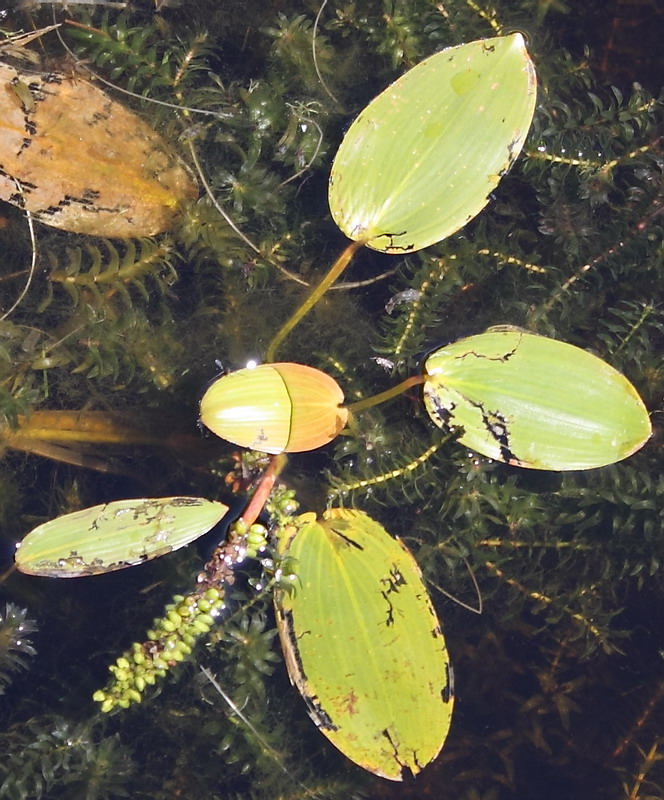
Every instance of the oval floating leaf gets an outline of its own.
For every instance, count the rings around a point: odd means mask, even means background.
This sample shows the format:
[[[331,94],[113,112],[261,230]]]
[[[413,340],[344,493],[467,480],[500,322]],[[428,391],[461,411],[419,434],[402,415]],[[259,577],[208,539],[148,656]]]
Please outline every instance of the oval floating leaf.
[[[296,560],[296,579],[291,591],[280,591],[275,597],[277,623],[291,681],[298,687],[308,706],[309,713],[322,732],[352,761],[376,774],[394,781],[418,772],[436,757],[442,746],[450,725],[453,701],[450,666],[442,632],[416,562],[405,546],[363,512],[332,508],[317,521],[314,514],[306,514],[279,540],[280,551]]]
[[[347,236],[381,252],[402,253],[421,249],[441,240],[460,229],[486,206],[490,195],[521,150],[533,116],[536,96],[535,71],[520,33],[478,41],[443,50],[415,66],[370,103],[354,121],[341,144],[333,164],[329,188],[329,204],[334,221]]]
[[[52,577],[75,577],[100,574],[139,564],[183,547],[201,536],[217,524],[229,509],[221,503],[196,497],[168,497],[159,498],[120,500],[99,505],[61,516],[36,527],[18,544],[15,558],[18,569],[27,574]]]
[[[437,425],[461,429],[460,442],[485,456],[517,466],[560,471],[599,467],[624,459],[640,448],[652,433],[647,410],[634,387],[622,374],[596,356],[572,345],[512,328],[498,327],[481,334],[463,339],[435,351],[425,362],[424,400],[428,413]]]
[[[182,201],[197,197],[197,187],[182,163],[161,138],[147,123],[88,81],[54,73],[26,72],[0,62],[0,198],[27,210],[43,223],[72,232],[109,237],[150,237],[173,226]]]

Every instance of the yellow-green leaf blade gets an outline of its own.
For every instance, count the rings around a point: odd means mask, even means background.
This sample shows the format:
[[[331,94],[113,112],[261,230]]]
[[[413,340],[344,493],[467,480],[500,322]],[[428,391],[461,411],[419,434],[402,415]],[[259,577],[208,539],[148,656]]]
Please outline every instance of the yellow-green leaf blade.
[[[401,780],[406,773],[416,774],[437,756],[449,730],[453,702],[450,666],[442,632],[415,560],[403,545],[363,512],[332,508],[318,522],[312,514],[304,515],[291,535],[280,542],[280,549],[296,560],[297,579],[292,593],[281,592],[276,600],[277,622],[290,676],[307,702],[310,714],[323,733],[351,760],[368,770],[391,780]]]
[[[458,441],[486,456],[522,467],[563,471],[599,467],[624,459],[640,448],[652,433],[647,410],[633,385],[618,371],[591,353],[569,344],[511,328],[497,328],[456,342],[435,351],[425,362],[424,401],[435,424],[463,429]]]
[[[173,551],[197,539],[217,524],[228,511],[228,507],[220,503],[195,497],[169,497],[114,501],[67,514],[42,524],[31,531],[18,545],[15,558],[18,569],[27,574],[51,577],[77,577],[104,573],[138,564]]]
[[[521,34],[476,41],[439,52],[417,65],[379,95],[360,114],[349,129],[334,160],[329,187],[329,204],[334,221],[349,238],[363,241],[371,248],[387,252],[408,252],[424,248],[456,232],[483,209],[491,193],[520,152],[534,113],[536,94],[535,73]]]

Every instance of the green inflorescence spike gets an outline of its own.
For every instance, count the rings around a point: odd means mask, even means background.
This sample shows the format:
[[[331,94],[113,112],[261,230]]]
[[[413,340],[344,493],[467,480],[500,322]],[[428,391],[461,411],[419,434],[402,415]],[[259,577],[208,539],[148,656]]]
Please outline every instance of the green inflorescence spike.
[[[197,579],[198,589],[187,595],[176,595],[165,609],[164,616],[155,620],[143,643],[136,642],[108,668],[114,677],[107,687],[94,693],[92,698],[101,704],[101,712],[109,712],[116,708],[128,708],[133,702],[141,702],[143,691],[188,657],[199,639],[208,633],[224,609],[225,586],[234,583],[233,567],[248,557],[255,558],[266,546],[268,532],[265,527],[257,523],[247,526],[241,518],[230,527],[228,539],[217,547]]]
[[[168,670],[185,660],[191,653],[198,639],[209,632],[217,617],[224,608],[224,592],[222,588],[211,587],[185,596],[177,595],[173,597],[173,602],[166,606],[164,617],[154,620],[153,628],[147,632],[148,639],[142,643],[135,642],[128,651],[117,659],[109,668],[114,678],[106,689],[96,691],[92,698],[101,704],[101,710],[106,713],[117,707],[126,708],[134,702],[141,702],[144,689],[156,683],[157,679],[165,676]]]

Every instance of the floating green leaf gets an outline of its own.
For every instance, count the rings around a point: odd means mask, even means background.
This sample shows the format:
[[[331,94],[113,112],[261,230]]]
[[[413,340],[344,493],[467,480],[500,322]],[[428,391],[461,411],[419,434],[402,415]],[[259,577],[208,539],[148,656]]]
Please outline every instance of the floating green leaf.
[[[633,385],[614,368],[590,353],[572,345],[509,327],[495,327],[483,334],[466,338],[436,350],[425,362],[424,400],[428,413],[437,425],[461,429],[459,441],[483,455],[517,466],[561,471],[599,467],[624,459],[640,448],[652,433],[647,410]]]
[[[17,546],[16,563],[19,570],[28,574],[52,577],[75,577],[100,574],[139,564],[173,551],[190,543],[211,529],[228,512],[228,507],[220,503],[196,497],[169,497],[122,500],[99,505],[61,516],[36,527]]]
[[[363,512],[332,508],[318,521],[314,514],[303,514],[279,541],[280,551],[295,560],[296,579],[292,591],[280,591],[275,599],[278,627],[291,681],[296,684],[306,702],[311,717],[325,735],[352,761],[374,773],[394,781],[418,772],[437,756],[449,730],[453,701],[451,672],[443,635],[416,562],[405,546]]]
[[[372,101],[351,125],[335,157],[329,185],[329,203],[334,220],[347,236],[379,251],[398,253],[414,251],[438,242],[461,228],[484,208],[490,195],[521,150],[533,116],[536,96],[535,73],[521,34],[516,34],[468,43],[439,52],[414,67]]]

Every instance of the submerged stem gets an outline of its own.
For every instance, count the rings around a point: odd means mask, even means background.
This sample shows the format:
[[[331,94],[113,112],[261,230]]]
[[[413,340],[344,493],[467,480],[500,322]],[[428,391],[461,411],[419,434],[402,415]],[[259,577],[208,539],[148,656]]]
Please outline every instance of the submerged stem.
[[[285,466],[288,458],[283,454],[273,456],[268,467],[261,478],[257,488],[249,503],[243,512],[241,518],[242,522],[247,528],[254,524],[262,511],[273,488],[278,476]]]
[[[380,404],[393,398],[401,394],[411,387],[422,384],[428,377],[424,374],[418,374],[410,377],[393,387],[380,393],[351,404],[347,408],[351,414]]]
[[[294,328],[321,298],[342,273],[352,258],[354,254],[364,243],[363,241],[352,241],[343,251],[334,263],[327,274],[314,289],[307,298],[279,330],[272,339],[266,353],[266,362],[273,362],[278,348]]]
[[[164,445],[164,437],[158,437],[124,423],[119,416],[100,411],[54,411],[46,410],[33,412],[29,417],[19,416],[18,420],[19,426],[15,432],[5,428],[0,430],[0,438],[3,444],[14,449],[25,449],[16,445],[20,443],[40,441],[68,445],[74,444],[115,445]]]

